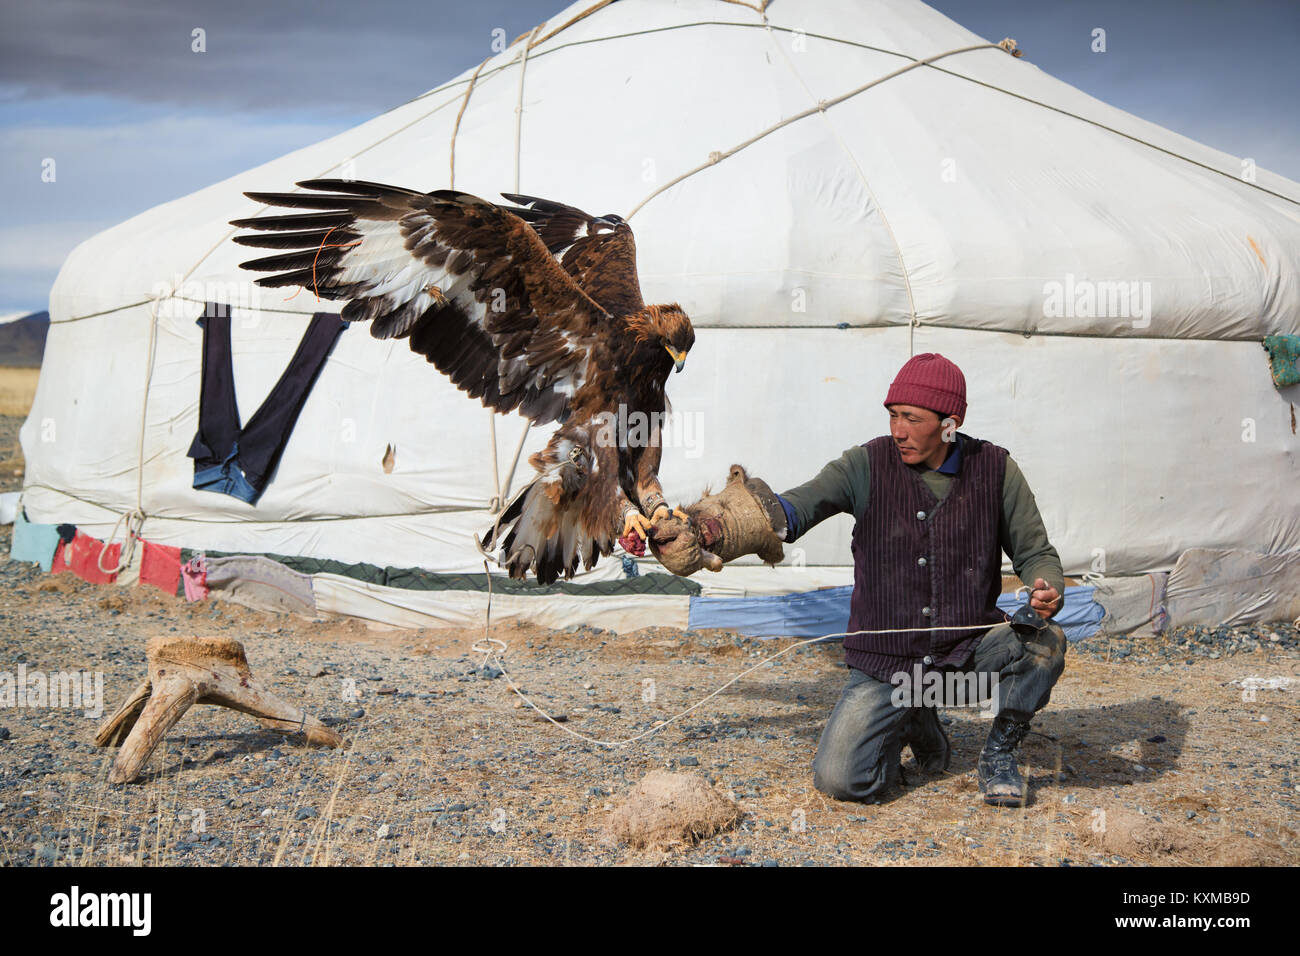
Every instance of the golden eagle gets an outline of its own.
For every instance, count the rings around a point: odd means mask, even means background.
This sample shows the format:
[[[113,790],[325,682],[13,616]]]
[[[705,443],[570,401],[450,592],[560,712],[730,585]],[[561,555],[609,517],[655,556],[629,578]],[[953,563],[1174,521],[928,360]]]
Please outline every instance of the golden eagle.
[[[661,456],[659,425],[668,406],[664,388],[670,370],[680,370],[695,338],[690,320],[678,304],[645,305],[639,288],[632,228],[618,215],[594,217],[576,208],[530,196],[502,193],[516,207],[500,206],[464,192],[443,189],[425,193],[364,181],[316,180],[297,183],[304,193],[245,193],[256,201],[310,212],[236,220],[230,224],[256,231],[233,238],[238,244],[281,250],[275,255],[242,263],[246,269],[277,274],[256,280],[264,287],[302,286],[320,297],[347,301],[340,314],[345,321],[368,321],[374,338],[403,338],[465,393],[500,413],[517,410],[535,424],[560,423],[545,449],[529,458],[539,476],[509,502],[481,546],[500,553],[511,577],[525,578],[530,567],[540,584],[574,576],[580,562],[586,570],[612,551],[616,537],[640,555],[651,524],[669,515],[657,474]]]

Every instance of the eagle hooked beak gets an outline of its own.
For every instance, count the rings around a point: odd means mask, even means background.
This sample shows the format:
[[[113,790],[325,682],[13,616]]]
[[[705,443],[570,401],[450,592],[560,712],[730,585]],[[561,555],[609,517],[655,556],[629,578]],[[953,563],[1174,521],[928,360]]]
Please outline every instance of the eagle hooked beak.
[[[671,346],[665,345],[666,349],[674,361],[675,372],[680,372],[683,368],[686,357],[685,352],[675,350]]]

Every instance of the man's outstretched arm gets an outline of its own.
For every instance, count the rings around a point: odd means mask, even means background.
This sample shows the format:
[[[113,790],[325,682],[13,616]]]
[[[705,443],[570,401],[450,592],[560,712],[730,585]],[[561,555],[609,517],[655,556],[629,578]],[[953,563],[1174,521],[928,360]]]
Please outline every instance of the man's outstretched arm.
[[[726,562],[744,554],[755,554],[771,565],[783,559],[782,546],[825,518],[845,511],[859,516],[866,505],[868,482],[868,460],[865,448],[854,447],[824,467],[815,478],[780,497],[758,478],[750,478],[739,465],[733,465],[725,488],[685,508],[689,519],[667,518],[656,524],[650,540],[651,549],[662,565],[676,575],[690,575],[703,566],[718,572]]]
[[[778,496],[786,512],[787,521],[786,544],[791,542],[828,517],[842,513],[849,513],[856,518],[862,514],[867,504],[870,482],[870,471],[867,448],[860,446],[853,446],[845,451],[839,458],[826,464],[814,478]]]

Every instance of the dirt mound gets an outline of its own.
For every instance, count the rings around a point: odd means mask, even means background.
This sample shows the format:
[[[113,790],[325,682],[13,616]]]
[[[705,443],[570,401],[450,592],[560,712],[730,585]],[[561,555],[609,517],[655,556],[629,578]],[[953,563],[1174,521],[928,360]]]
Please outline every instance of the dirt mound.
[[[1183,831],[1173,826],[1132,811],[1121,809],[1111,809],[1089,819],[1085,832],[1081,834],[1087,841],[1108,853],[1130,858],[1141,857],[1164,857],[1175,856],[1201,849],[1203,840],[1199,834]]]
[[[1210,865],[1223,867],[1254,866],[1276,866],[1293,865],[1294,856],[1289,854],[1286,847],[1275,841],[1260,837],[1248,837],[1242,834],[1234,834],[1215,845],[1210,860]],[[1282,833],[1290,832],[1282,827]]]
[[[1080,828],[1080,835],[1085,841],[1106,852],[1128,858],[1173,863],[1180,859],[1202,861],[1218,867],[1285,865],[1294,858],[1288,851],[1291,831],[1282,827],[1283,842],[1245,833],[1212,836],[1175,823],[1162,822],[1130,810],[1106,810],[1104,816],[1094,814]],[[1167,801],[1174,806],[1201,811],[1209,805],[1201,798],[1184,796]]]
[[[625,801],[613,811],[606,828],[609,837],[638,849],[664,849],[675,844],[693,844],[735,824],[744,815],[734,802],[721,794],[700,777],[652,770],[632,790]]]
[[[37,590],[42,593],[56,593],[66,595],[73,594],[79,590],[77,586],[78,579],[74,575],[69,574],[59,574],[42,581],[37,586]]]

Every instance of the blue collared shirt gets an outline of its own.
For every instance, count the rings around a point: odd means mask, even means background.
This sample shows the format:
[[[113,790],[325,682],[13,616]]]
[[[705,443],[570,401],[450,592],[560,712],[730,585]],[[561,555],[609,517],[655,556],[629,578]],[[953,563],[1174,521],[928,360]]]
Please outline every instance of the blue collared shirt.
[[[962,455],[962,445],[964,438],[960,433],[957,433],[957,441],[953,443],[955,445],[945,460],[936,470],[941,473],[955,476],[959,473]]]

